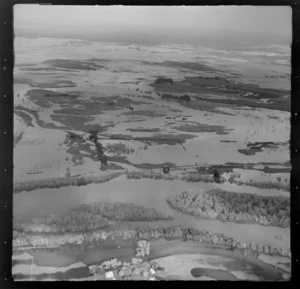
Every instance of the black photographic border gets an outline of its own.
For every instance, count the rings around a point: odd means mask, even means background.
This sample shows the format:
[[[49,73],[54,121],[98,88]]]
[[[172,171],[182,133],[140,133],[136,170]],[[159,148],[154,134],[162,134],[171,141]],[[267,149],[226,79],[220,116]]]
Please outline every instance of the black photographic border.
[[[59,286],[87,286],[93,288],[102,284],[91,282],[71,282],[65,281],[45,282],[14,282],[11,275],[12,261],[12,222],[13,200],[13,78],[14,56],[13,43],[14,39],[13,22],[13,5],[18,4],[75,5],[196,5],[208,5],[212,6],[225,5],[283,6],[290,6],[292,10],[292,39],[291,46],[292,50],[291,97],[291,118],[290,153],[292,169],[291,174],[291,242],[292,264],[291,280],[282,282],[261,282],[241,281],[236,282],[224,281],[193,283],[197,286],[222,286],[227,285],[239,288],[245,285],[260,286],[287,286],[296,284],[300,274],[299,264],[300,260],[299,252],[300,242],[300,222],[299,218],[300,206],[300,170],[299,166],[300,152],[300,95],[296,95],[300,92],[300,39],[299,35],[300,27],[300,1],[282,0],[234,0],[215,0],[157,1],[153,0],[147,1],[129,0],[125,1],[69,0],[60,1],[56,0],[34,0],[30,1],[22,0],[0,0],[0,288],[35,288]],[[129,280],[129,286],[134,285]],[[138,281],[135,286],[141,286]],[[156,284],[165,286],[160,282]],[[118,285],[118,282],[112,284]]]

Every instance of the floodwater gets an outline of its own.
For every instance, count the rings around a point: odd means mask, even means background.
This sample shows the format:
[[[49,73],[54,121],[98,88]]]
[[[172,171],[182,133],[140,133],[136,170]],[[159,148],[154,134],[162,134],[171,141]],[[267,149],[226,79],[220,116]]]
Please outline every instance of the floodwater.
[[[120,45],[113,43],[74,41],[70,50],[69,39],[34,38],[29,40],[18,36],[15,40],[16,65],[28,63],[40,65],[44,60],[59,58],[78,59],[86,60],[87,56],[98,57],[109,60],[105,65],[107,69],[87,72],[83,71],[59,71],[54,73],[25,71],[16,66],[14,72],[15,78],[25,78],[38,83],[54,81],[58,78],[72,81],[78,85],[70,90],[75,91],[108,95],[131,93],[134,97],[139,95],[136,84],[125,82],[134,82],[141,77],[146,80],[137,85],[140,90],[148,91],[153,89],[148,85],[159,75],[167,75],[175,80],[181,80],[185,76],[199,76],[201,71],[183,71],[173,67],[164,67],[158,63],[149,65],[142,61],[197,61],[210,64],[217,69],[228,66],[232,72],[242,73],[238,80],[273,88],[290,89],[289,73],[290,67],[276,62],[271,56],[282,56],[278,61],[288,61],[290,47],[285,50],[281,47],[251,47],[252,51],[245,50],[233,51],[221,49],[215,50],[208,47],[171,45],[145,46]],[[219,221],[206,220],[183,214],[171,209],[165,201],[168,197],[186,190],[206,190],[217,188],[244,193],[254,193],[264,195],[285,195],[286,192],[275,190],[264,190],[251,187],[223,184],[189,183],[179,180],[170,181],[145,179],[139,180],[127,180],[124,176],[101,184],[92,184],[82,187],[68,187],[57,189],[45,189],[14,194],[14,216],[18,217],[60,213],[85,203],[104,202],[128,202],[164,210],[171,210],[174,215],[173,221],[145,222],[127,222],[114,225],[114,229],[132,229],[138,226],[169,226],[177,224],[198,229],[209,229],[226,235],[242,242],[251,242],[285,248],[289,248],[289,229],[248,224],[223,223]],[[193,133],[197,138],[184,142],[187,151],[183,151],[181,146],[153,145],[147,150],[141,153],[128,156],[129,161],[136,164],[149,162],[153,163],[174,162],[185,165],[197,162],[222,163],[229,161],[245,163],[264,161],[283,162],[289,159],[288,150],[264,152],[249,156],[241,155],[237,150],[245,147],[247,141],[263,141],[267,139],[276,142],[289,140],[290,128],[287,112],[283,112],[258,109],[252,111],[227,109],[232,115],[207,114],[198,110],[184,108],[184,112],[190,116],[188,121],[195,121],[203,124],[222,125],[233,130],[227,135],[218,135],[206,133]],[[43,173],[47,177],[64,176],[67,155],[59,147],[65,136],[63,131],[40,129],[33,118],[34,127],[27,128],[19,146],[15,151],[15,176],[21,179],[42,177],[39,175],[26,175],[26,171]],[[135,253],[132,244],[120,247],[106,246],[86,250],[64,246],[58,249],[32,252],[36,264],[40,266],[52,266],[57,267],[68,266],[80,260],[88,264],[114,257],[127,261]],[[116,120],[116,125],[109,133],[128,133],[127,129],[147,126],[161,128],[164,133],[176,133],[175,129],[166,121],[164,116],[127,123],[122,109],[99,117],[95,116],[93,123],[106,118]],[[193,253],[206,250],[189,246],[185,243],[180,245],[169,242],[163,244],[151,242],[152,249],[150,258],[162,257],[166,254]],[[34,88],[28,84],[18,83],[14,85],[15,105],[20,104],[32,108],[37,107],[24,96],[27,90]],[[174,117],[177,113],[171,112],[170,108],[183,110],[179,104],[169,104],[156,108],[157,99],[147,101],[146,109],[152,103],[150,110]],[[98,169],[98,165],[86,160],[85,166],[81,168],[72,168],[72,173],[89,173]],[[60,125],[50,118],[53,108],[38,114],[42,121]],[[87,275],[87,269],[80,269],[68,273],[68,277],[83,277]],[[236,260],[231,270],[238,270],[244,266],[239,258],[230,256]],[[269,78],[272,69],[286,78]],[[53,87],[53,91],[68,92],[71,88],[57,88]],[[226,251],[214,249],[214,253],[224,255]],[[67,276],[57,273],[53,278],[60,279]],[[237,143],[219,143],[223,140],[233,140]],[[274,280],[278,277],[271,272],[269,277]],[[276,234],[284,236],[281,240],[275,238]],[[268,114],[278,118],[271,121]],[[142,103],[137,109],[145,110]],[[206,253],[212,254],[210,248]],[[226,108],[219,109],[226,112]]]
[[[213,183],[188,183],[181,180],[174,180],[170,181],[164,180],[143,179],[139,180],[127,180],[125,176],[121,176],[108,182],[99,184],[93,184],[82,187],[68,187],[57,189],[44,189],[14,194],[14,217],[31,216],[38,216],[46,214],[53,214],[65,211],[76,207],[83,203],[106,202],[127,202],[163,210],[171,210],[174,215],[173,220],[169,221],[143,222],[127,222],[116,225],[116,228],[131,229],[140,226],[170,226],[176,224],[182,225],[184,227],[193,227],[199,229],[209,229],[226,235],[242,242],[254,242],[259,244],[270,245],[285,248],[289,248],[289,228],[283,228],[250,224],[238,224],[229,222],[225,223],[215,220],[206,220],[187,215],[176,211],[170,208],[165,199],[186,190],[200,190],[204,191],[223,186]],[[288,238],[284,240],[277,240],[274,235],[282,235]],[[230,185],[240,192],[243,191],[242,187]],[[252,190],[248,186],[247,190]]]
[[[172,256],[180,258],[185,256],[192,260],[194,255],[196,259],[184,265],[192,268],[196,260],[199,266],[205,269],[205,276],[211,276],[212,273],[215,279],[222,280],[236,280],[241,278],[235,278],[242,276],[242,279],[259,280],[277,280],[281,279],[281,275],[270,266],[262,262],[253,256],[250,255],[244,256],[240,252],[227,250],[222,247],[214,245],[205,245],[189,241],[185,242],[177,241],[156,240],[151,242],[150,255],[143,258],[146,260],[157,260],[159,265],[165,257]],[[102,262],[112,258],[116,258],[120,261],[125,262],[130,262],[131,258],[135,255],[135,245],[130,241],[118,241],[121,243],[112,242],[90,249],[84,248],[77,246],[63,246],[57,249],[38,249],[30,250],[29,255],[33,257],[34,269],[31,273],[34,276],[39,273],[44,272],[44,278],[60,279],[83,278],[88,276],[88,269],[78,265],[83,264],[89,265]],[[58,273],[46,274],[49,266],[53,267],[52,271]],[[78,267],[67,270],[64,268],[73,267]],[[56,271],[61,268],[64,273]],[[37,278],[43,278],[42,274]],[[165,268],[167,272],[171,269]],[[14,258],[18,258],[17,254]]]

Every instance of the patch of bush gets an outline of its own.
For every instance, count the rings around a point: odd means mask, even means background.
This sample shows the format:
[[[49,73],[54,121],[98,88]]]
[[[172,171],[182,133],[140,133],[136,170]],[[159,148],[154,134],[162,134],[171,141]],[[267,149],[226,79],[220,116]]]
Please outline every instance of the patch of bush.
[[[232,250],[236,249],[241,251],[244,253],[251,251],[255,254],[263,253],[271,255],[276,255],[280,256],[291,257],[291,253],[289,249],[284,249],[271,246],[252,243],[247,243],[239,242],[223,234],[204,229],[199,230],[192,228],[185,228],[178,226],[151,228],[139,228],[131,231],[127,230],[121,231],[99,231],[74,233],[54,234],[45,234],[41,235],[37,234],[29,234],[22,232],[14,231],[13,238],[13,248],[28,246],[38,247],[43,246],[44,248],[61,246],[65,244],[87,244],[92,247],[94,246],[98,246],[104,241],[110,239],[120,238],[124,240],[134,240],[138,242],[140,240],[149,240],[157,239],[191,241],[226,246]],[[112,264],[116,264],[118,263],[112,260]],[[131,260],[135,260],[139,263],[136,257]]]
[[[170,78],[160,77],[159,79],[158,77],[154,83],[157,84],[163,84],[165,83],[172,84],[174,83],[172,79]]]
[[[15,230],[26,232],[48,232],[62,233],[67,232],[88,231],[104,227],[110,224],[106,220],[131,221],[145,221],[168,220],[173,218],[172,214],[168,212],[164,212],[156,209],[127,203],[107,203],[88,204],[84,204],[76,208],[61,214],[41,217],[18,218],[14,219],[13,226]]]
[[[86,231],[105,227],[109,224],[103,217],[99,215],[95,215],[88,212],[71,211],[72,210],[65,213],[60,214],[41,217],[31,218],[14,219],[13,226],[15,230],[19,230],[25,232],[51,232],[56,233],[73,232]]]
[[[137,205],[129,203],[123,203],[119,202],[113,203],[107,203],[103,202],[105,203],[84,204],[78,207],[76,211],[84,212],[88,212],[92,214],[99,215],[108,219],[126,221],[145,221],[166,220],[174,218],[169,212],[165,212],[152,208]]]
[[[203,193],[185,192],[185,191],[178,195],[167,199],[168,204],[174,209],[178,210],[185,213],[210,219],[217,219],[224,221],[243,223],[256,223],[262,225],[270,226],[289,227],[290,225],[290,201],[288,197],[276,196],[269,197],[252,194],[229,192],[215,189]]]
[[[14,193],[16,193],[24,191],[32,191],[38,189],[51,188],[57,188],[69,186],[80,186],[89,184],[94,183],[101,183],[106,182],[112,179],[121,175],[121,173],[114,173],[106,176],[92,177],[79,177],[81,178],[76,177],[64,178],[66,177],[60,178],[53,178],[41,180],[34,180],[22,182],[14,183],[14,187],[13,189]]]
[[[129,147],[124,144],[120,142],[118,143],[110,143],[106,145],[104,149],[107,153],[116,155],[127,154],[132,154],[135,150],[133,148]]]

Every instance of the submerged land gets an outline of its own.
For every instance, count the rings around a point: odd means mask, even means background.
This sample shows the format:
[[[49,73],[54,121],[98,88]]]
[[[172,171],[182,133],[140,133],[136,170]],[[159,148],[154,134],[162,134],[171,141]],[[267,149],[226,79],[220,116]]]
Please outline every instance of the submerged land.
[[[158,44],[135,44],[48,38],[28,38],[19,36],[15,39],[14,98],[14,198],[13,275],[16,280],[276,280],[290,279],[291,254],[290,249],[290,162],[289,151],[290,123],[289,48],[279,45],[240,46],[234,50],[206,45]],[[217,182],[213,174],[216,169],[219,175]],[[171,169],[166,174],[163,170],[164,166]]]

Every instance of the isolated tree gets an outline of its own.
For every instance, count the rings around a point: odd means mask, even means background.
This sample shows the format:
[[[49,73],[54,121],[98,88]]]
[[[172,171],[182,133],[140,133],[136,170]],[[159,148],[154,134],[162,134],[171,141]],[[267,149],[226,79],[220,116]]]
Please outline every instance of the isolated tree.
[[[136,249],[136,256],[140,256],[143,257],[150,254],[150,242],[149,242],[145,240],[141,240],[137,242],[138,246]]]
[[[220,174],[218,170],[216,169],[214,169],[213,174],[213,178],[216,183],[220,183]]]

